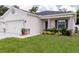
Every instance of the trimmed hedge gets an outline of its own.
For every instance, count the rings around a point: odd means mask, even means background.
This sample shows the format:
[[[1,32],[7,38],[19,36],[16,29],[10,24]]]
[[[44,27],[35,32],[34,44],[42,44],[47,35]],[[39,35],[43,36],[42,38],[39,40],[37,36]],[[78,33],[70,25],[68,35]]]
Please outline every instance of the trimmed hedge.
[[[78,33],[78,27],[75,27],[75,33]]]

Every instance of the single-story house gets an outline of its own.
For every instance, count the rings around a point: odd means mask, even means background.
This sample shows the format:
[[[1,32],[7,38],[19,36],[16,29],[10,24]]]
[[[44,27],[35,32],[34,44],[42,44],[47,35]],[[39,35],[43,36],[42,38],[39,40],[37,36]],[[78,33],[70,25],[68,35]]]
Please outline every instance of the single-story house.
[[[66,12],[58,11],[45,11],[39,12],[35,14],[33,14],[24,10],[19,9],[14,7],[10,7],[12,8],[8,9],[8,11],[3,14],[0,18],[0,32],[13,34],[22,35],[22,29],[25,28],[27,33],[27,35],[33,35],[31,36],[36,35],[37,35],[43,32],[44,29],[50,29],[56,27],[58,29],[63,28],[61,27],[65,27],[69,29],[72,29],[74,33],[75,27],[76,17],[75,13],[70,11]]]

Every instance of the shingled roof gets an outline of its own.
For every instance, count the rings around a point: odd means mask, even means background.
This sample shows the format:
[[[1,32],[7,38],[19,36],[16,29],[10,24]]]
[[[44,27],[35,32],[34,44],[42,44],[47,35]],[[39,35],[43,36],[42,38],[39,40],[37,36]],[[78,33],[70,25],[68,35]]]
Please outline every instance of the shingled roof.
[[[73,11],[62,12],[64,11],[44,11],[36,13],[38,15],[48,15],[55,14],[66,13],[71,13]]]

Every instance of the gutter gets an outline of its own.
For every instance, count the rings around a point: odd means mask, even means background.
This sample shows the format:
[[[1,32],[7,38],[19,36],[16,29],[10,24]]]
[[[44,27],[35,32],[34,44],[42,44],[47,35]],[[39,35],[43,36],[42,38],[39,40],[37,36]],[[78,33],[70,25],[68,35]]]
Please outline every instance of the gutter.
[[[38,16],[42,19],[53,18],[65,17],[72,17],[76,14],[74,13],[63,13],[61,14],[57,14],[45,15],[40,15]]]

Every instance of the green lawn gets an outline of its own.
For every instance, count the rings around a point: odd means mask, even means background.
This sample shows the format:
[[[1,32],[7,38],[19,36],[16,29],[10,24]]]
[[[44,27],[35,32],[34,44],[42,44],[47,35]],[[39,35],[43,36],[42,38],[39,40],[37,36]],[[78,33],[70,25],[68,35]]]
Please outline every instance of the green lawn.
[[[65,36],[51,35],[40,35],[32,37],[22,39],[16,38],[8,38],[1,40],[0,41],[0,52],[25,52],[23,53],[28,52],[32,53],[32,52],[36,53],[40,53],[44,52],[45,54],[45,52],[49,53],[50,51],[50,53],[55,52],[79,52],[79,34],[72,36]]]

